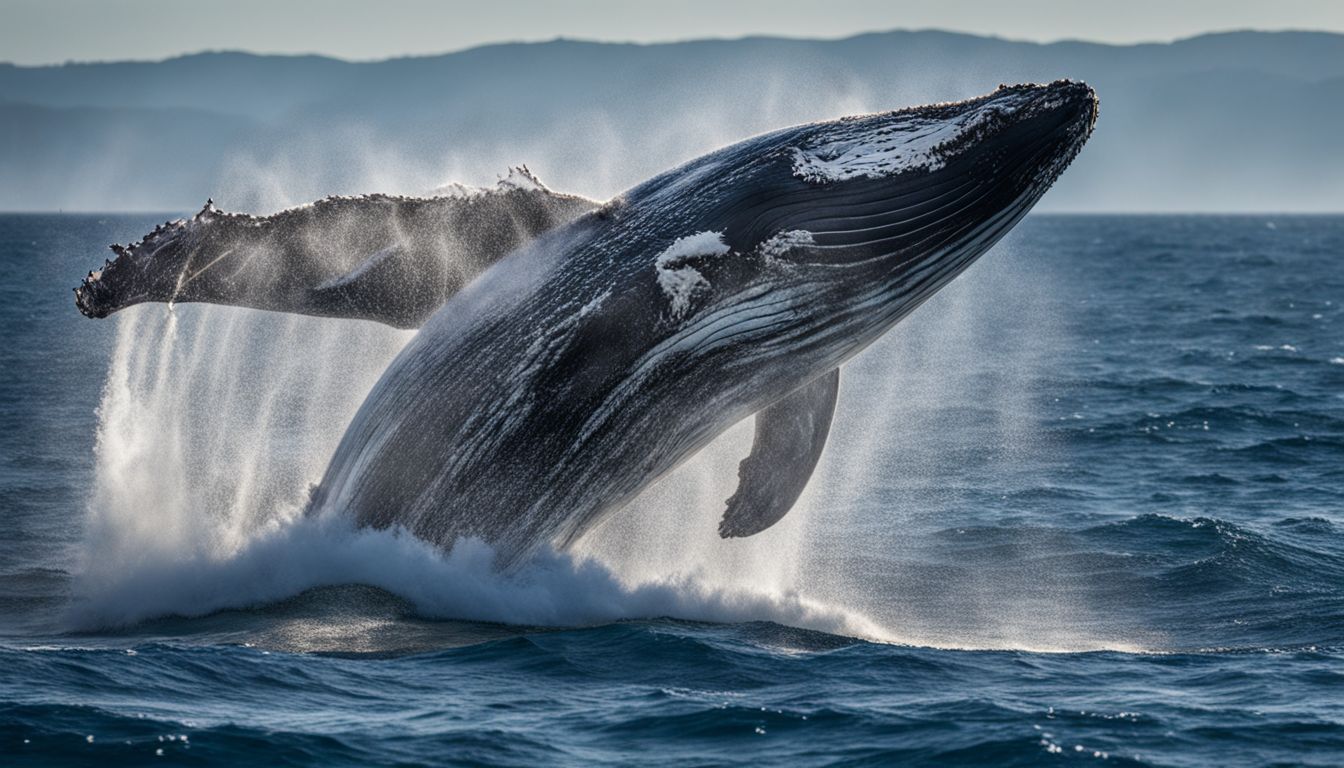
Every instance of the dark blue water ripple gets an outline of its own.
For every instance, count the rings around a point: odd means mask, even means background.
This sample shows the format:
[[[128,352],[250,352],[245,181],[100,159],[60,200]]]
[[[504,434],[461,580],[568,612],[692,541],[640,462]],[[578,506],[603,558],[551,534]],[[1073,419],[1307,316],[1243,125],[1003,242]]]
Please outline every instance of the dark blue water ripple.
[[[1234,749],[1240,764],[1272,763],[1286,753],[1312,764],[1313,749],[1337,746],[1344,733],[1334,689],[1344,681],[1331,650],[1138,656],[1122,654],[1044,655],[1015,652],[950,652],[857,643],[767,625],[732,627],[656,622],[527,635],[449,650],[388,659],[337,658],[267,653],[257,650],[156,645],[127,650],[9,650],[0,655],[15,675],[42,674],[54,690],[77,691],[87,705],[60,704],[30,690],[0,711],[0,737],[34,762],[62,758],[136,764],[160,750],[181,761],[214,763],[259,757],[283,764],[357,764],[368,761],[531,763],[538,761],[620,762],[642,754],[673,764],[891,760],[934,764],[1033,764],[1052,756],[1191,766]]]
[[[899,416],[890,442],[843,505],[813,512],[812,545],[836,584],[907,645],[888,644],[757,621],[714,625],[652,616],[574,629],[507,626],[425,615],[404,597],[357,584],[320,587],[276,602],[194,618],[165,617],[113,629],[67,623],[92,472],[93,432],[113,326],[83,321],[70,308],[69,287],[106,242],[131,240],[159,218],[0,216],[0,317],[7,331],[0,353],[0,758],[3,765],[237,765],[612,764],[1042,765],[1054,761],[1156,765],[1339,765],[1344,754],[1344,272],[1344,217],[1030,217],[997,253],[915,317],[900,352],[924,352],[927,366],[906,370],[888,407]],[[959,309],[961,320],[939,326],[925,315]],[[909,408],[906,390],[938,392]]]

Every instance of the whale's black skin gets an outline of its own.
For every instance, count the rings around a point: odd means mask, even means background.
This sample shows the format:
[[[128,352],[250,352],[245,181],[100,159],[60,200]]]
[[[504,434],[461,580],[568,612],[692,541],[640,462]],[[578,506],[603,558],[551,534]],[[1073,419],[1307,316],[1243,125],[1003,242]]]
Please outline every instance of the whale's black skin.
[[[543,235],[493,266],[440,309],[393,362],[352,421],[312,499],[313,510],[343,510],[371,526],[404,525],[420,537],[445,546],[466,535],[496,543],[506,563],[547,541],[563,547],[742,418],[770,407],[853,357],[970,264],[1022,218],[1079,151],[1096,120],[1096,95],[1082,83],[1060,81],[1047,86],[1007,86],[979,99],[786,128],[727,147],[642,183],[594,212]]]
[[[518,168],[494,189],[460,189],[451,194],[423,197],[379,195],[332,197],[265,217],[223,212],[208,203],[195,217],[164,223],[132,246],[111,246],[117,257],[89,275],[75,290],[76,306],[88,317],[102,317],[143,302],[204,302],[328,317],[368,319],[400,328],[416,328],[462,286],[500,258],[539,234],[598,207],[596,201],[546,190],[525,168]]]

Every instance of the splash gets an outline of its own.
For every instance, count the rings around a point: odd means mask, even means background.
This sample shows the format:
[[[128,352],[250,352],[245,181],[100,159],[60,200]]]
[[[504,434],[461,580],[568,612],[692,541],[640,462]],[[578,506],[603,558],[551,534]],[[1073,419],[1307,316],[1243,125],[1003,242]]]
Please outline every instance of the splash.
[[[121,314],[102,403],[84,564],[71,621],[81,627],[127,624],[162,615],[197,615],[276,602],[313,587],[354,583],[376,586],[408,599],[423,616],[563,627],[660,616],[709,621],[767,621],[887,642],[958,648],[1020,648],[1038,650],[1136,649],[1132,632],[1098,627],[1097,612],[1060,585],[1041,593],[1051,574],[1006,574],[1002,562],[988,561],[926,577],[932,539],[948,528],[937,512],[956,509],[958,487],[977,484],[955,473],[968,448],[987,452],[982,465],[1009,478],[1016,459],[1050,449],[1042,443],[1024,381],[1048,364],[1051,311],[1037,302],[1049,292],[1016,272],[1004,255],[987,261],[845,369],[836,427],[815,478],[793,511],[768,531],[746,539],[720,540],[716,527],[751,439],[751,422],[736,426],[563,553],[547,552],[507,575],[491,568],[493,553],[481,542],[463,542],[446,553],[400,532],[355,530],[343,521],[306,518],[300,512],[346,426],[387,363],[412,335],[369,323],[308,318],[220,307],[135,307]],[[1004,346],[994,333],[1004,321],[989,298],[1013,289],[1038,342]],[[1031,553],[1034,542],[1020,539],[1012,546]]]
[[[568,554],[544,552],[515,574],[495,573],[489,546],[468,540],[447,553],[400,532],[352,530],[344,521],[306,518],[302,514],[310,485],[320,474],[350,419],[378,376],[411,334],[357,321],[333,321],[229,308],[144,306],[121,313],[99,416],[95,470],[78,601],[70,617],[76,627],[128,624],[161,615],[196,615],[276,601],[316,586],[357,582],[380,587],[411,600],[426,616],[547,625],[579,625],[625,618],[665,616],[716,621],[765,620],[876,639],[883,633],[858,613],[809,599],[750,557],[682,563],[651,557],[661,537],[676,538],[677,506],[696,509],[696,540],[709,550],[715,541],[715,503],[730,494],[732,475],[711,470],[746,453],[750,433],[741,426],[636,505],[643,512],[671,511],[633,540],[594,539]]]
[[[485,545],[464,543],[448,554],[399,533],[355,531],[337,521],[306,520],[299,512],[366,393],[412,334],[364,322],[309,318],[222,307],[134,307],[119,314],[100,418],[76,624],[124,624],[166,614],[194,615],[282,600],[312,586],[369,583],[409,599],[424,615],[557,626],[659,616],[722,621],[764,620],[887,641],[947,647],[1073,649],[1119,646],[1116,636],[1088,628],[1089,611],[1062,590],[1053,600],[1024,601],[1019,580],[996,577],[992,568],[931,583],[917,576],[930,534],[955,524],[960,487],[975,483],[952,474],[972,443],[989,443],[1002,461],[1045,449],[1034,430],[1034,403],[1022,395],[1024,381],[1049,363],[1040,305],[1022,300],[1048,292],[1048,280],[1007,267],[1002,246],[843,371],[838,418],[818,471],[793,511],[769,530],[746,539],[719,539],[718,523],[751,440],[751,421],[736,426],[562,553],[546,553],[509,576],[492,572]],[[765,83],[761,102],[730,114],[696,111],[670,123],[663,114],[624,133],[604,113],[578,113],[544,142],[520,145],[516,140],[426,162],[367,136],[353,136],[337,162],[317,141],[271,155],[237,156],[222,172],[220,197],[239,209],[273,210],[335,191],[417,192],[451,178],[489,185],[508,164],[526,160],[558,188],[605,196],[717,145],[781,125],[919,102],[967,87],[945,83],[927,92],[873,94],[847,84],[826,83],[827,98],[799,99],[797,83]],[[1034,330],[1034,344],[1005,343],[1002,327]],[[336,182],[310,169],[334,162],[350,170]]]
[[[352,583],[378,587],[409,600],[421,616],[535,626],[586,626],[635,617],[671,617],[714,622],[770,621],[837,634],[878,639],[883,631],[859,614],[813,600],[794,592],[717,585],[703,573],[679,573],[632,583],[595,558],[544,550],[518,570],[503,574],[494,568],[495,553],[486,543],[473,539],[460,541],[447,553],[400,530],[353,530],[343,519],[302,518],[262,528],[245,544],[227,556],[192,559],[172,558],[147,564],[77,605],[70,617],[76,626],[124,625],[163,615],[195,616],[278,601],[315,587]]]
[[[349,420],[383,368],[410,335],[367,323],[332,321],[225,308],[146,306],[122,312],[102,403],[84,565],[69,621],[76,628],[124,625],[163,615],[195,616],[282,600],[312,587],[352,583],[380,587],[411,601],[424,616],[535,625],[571,626],[658,616],[724,622],[762,620],[878,640],[885,633],[859,613],[809,598],[749,558],[724,571],[724,559],[675,564],[649,556],[663,535],[675,538],[676,514],[641,533],[629,548],[621,540],[589,541],[570,553],[543,552],[519,570],[503,575],[493,568],[494,552],[481,541],[462,541],[448,553],[399,531],[354,530],[344,519],[302,515],[309,485],[321,472]],[[711,512],[695,538],[709,548],[716,539],[713,500],[728,493],[721,478],[707,483],[712,466],[745,454],[750,432],[740,427],[638,504],[644,513],[686,505]]]
[[[101,405],[82,582],[87,589],[111,583],[152,564],[225,557],[245,546],[262,528],[283,522],[303,506],[308,489],[369,388],[411,334],[368,323],[326,320],[216,307],[194,306],[182,308],[137,307],[120,318]]]

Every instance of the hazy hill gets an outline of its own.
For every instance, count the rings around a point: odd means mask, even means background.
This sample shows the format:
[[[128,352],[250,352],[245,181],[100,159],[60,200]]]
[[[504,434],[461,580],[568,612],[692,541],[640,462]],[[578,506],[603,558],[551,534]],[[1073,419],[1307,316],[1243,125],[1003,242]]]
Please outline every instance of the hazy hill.
[[[830,41],[754,38],[643,45],[562,41],[488,46],[440,56],[357,63],[325,58],[206,53],[157,62],[74,64],[46,67],[0,66],[0,209],[186,209],[211,196],[231,207],[270,208],[334,192],[417,191],[451,180],[488,183],[509,164],[527,163],[553,186],[603,197],[714,146],[788,123],[974,95],[1004,82],[1081,78],[1102,94],[1102,117],[1093,142],[1042,207],[1057,210],[1344,210],[1344,158],[1339,137],[1344,120],[1344,36],[1320,33],[1228,33],[1163,44],[1116,46],[1071,42],[1043,45],[939,32],[890,32]]]

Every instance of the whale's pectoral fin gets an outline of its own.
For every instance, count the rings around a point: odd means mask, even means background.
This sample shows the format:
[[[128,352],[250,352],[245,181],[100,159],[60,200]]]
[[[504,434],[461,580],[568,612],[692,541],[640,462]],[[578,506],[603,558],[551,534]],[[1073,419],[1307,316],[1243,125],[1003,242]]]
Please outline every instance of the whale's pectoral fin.
[[[827,439],[838,395],[839,368],[815,379],[769,407],[756,414],[754,443],[751,452],[739,465],[739,485],[734,495],[727,500],[727,508],[718,527],[723,538],[751,536],[768,528],[784,517],[802,493],[819,459]]]
[[[263,217],[222,211],[209,202],[193,217],[164,223],[131,246],[111,246],[117,257],[89,274],[75,290],[76,307],[88,317],[105,317],[132,305],[148,302],[201,302],[309,315],[372,320],[403,328],[415,328],[475,276],[522,244],[597,207],[596,201],[546,190],[526,169],[518,169],[492,189],[458,190],[427,197],[372,195],[328,198]]]
[[[448,277],[435,259],[417,254],[412,245],[397,243],[376,252],[349,272],[317,285],[308,294],[307,305],[312,314],[373,320],[399,328],[417,328],[442,304]]]

